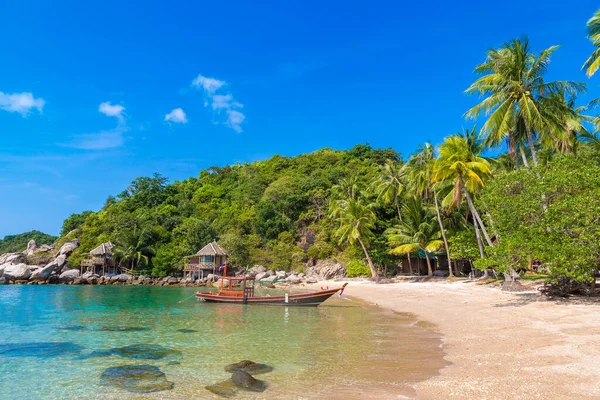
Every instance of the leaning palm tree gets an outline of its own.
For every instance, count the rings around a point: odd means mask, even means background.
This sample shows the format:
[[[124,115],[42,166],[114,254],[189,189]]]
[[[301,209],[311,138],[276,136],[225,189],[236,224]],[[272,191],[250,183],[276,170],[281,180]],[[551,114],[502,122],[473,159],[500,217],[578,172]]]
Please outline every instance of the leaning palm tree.
[[[352,246],[360,244],[368,263],[372,275],[372,279],[378,279],[376,270],[367,249],[368,244],[373,235],[372,230],[375,226],[375,214],[371,209],[360,201],[355,199],[348,199],[340,213],[341,223],[335,234],[339,241],[338,245],[348,244]]]
[[[453,277],[452,265],[448,243],[439,206],[437,186],[432,186],[432,181],[433,169],[435,161],[435,147],[429,143],[420,146],[418,151],[410,158],[407,164],[408,168],[407,175],[409,179],[411,190],[415,195],[427,200],[432,193],[435,206],[436,214],[444,244],[449,268],[449,275]]]
[[[430,209],[424,206],[420,198],[413,196],[407,200],[403,207],[405,217],[401,223],[387,230],[388,244],[393,248],[388,252],[391,254],[408,254],[424,252],[428,268],[428,276],[433,275],[433,271],[429,253],[434,251],[438,251],[443,245],[441,238],[439,226],[435,221],[435,217]]]
[[[435,163],[432,181],[437,182],[448,182],[453,184],[454,188],[451,195],[451,200],[448,205],[450,209],[460,204],[463,195],[466,197],[469,208],[474,219],[481,229],[484,236],[489,246],[492,246],[492,241],[484,225],[471,197],[471,193],[477,193],[484,185],[484,180],[491,175],[490,163],[484,158],[472,152],[472,148],[464,137],[458,136],[448,136],[440,147],[439,156]]]
[[[140,230],[135,225],[132,230],[126,230],[121,232],[115,241],[116,246],[114,250],[115,258],[118,260],[121,267],[129,267],[128,269],[133,270],[140,265],[147,265],[150,258],[155,255],[155,250],[148,244],[148,237],[144,229]]]
[[[585,69],[587,77],[591,77],[597,71],[600,65],[600,10],[598,10],[587,22],[588,37],[596,48],[589,57],[583,65],[582,69]]]
[[[551,127],[561,123],[545,113],[541,108],[540,99],[556,93],[566,93],[573,95],[585,91],[585,84],[571,81],[562,81],[544,82],[544,75],[548,68],[552,54],[557,50],[559,46],[551,46],[537,55],[530,50],[527,38],[512,40],[499,49],[488,50],[486,61],[475,69],[477,73],[484,74],[466,90],[466,94],[479,94],[485,96],[484,100],[466,112],[468,118],[478,118],[482,113],[488,117],[481,130],[487,135],[486,144],[490,146],[498,146],[503,139],[507,139],[509,151],[519,145],[519,137],[525,137],[530,150],[534,166],[538,167],[538,163],[534,141],[536,133],[543,134]],[[525,132],[517,132],[519,119],[523,122]]]
[[[377,195],[379,200],[382,200],[385,205],[394,204],[399,220],[402,220],[399,201],[401,195],[404,189],[404,179],[406,172],[406,165],[401,165],[389,159],[382,167],[378,176],[373,183],[373,192]]]

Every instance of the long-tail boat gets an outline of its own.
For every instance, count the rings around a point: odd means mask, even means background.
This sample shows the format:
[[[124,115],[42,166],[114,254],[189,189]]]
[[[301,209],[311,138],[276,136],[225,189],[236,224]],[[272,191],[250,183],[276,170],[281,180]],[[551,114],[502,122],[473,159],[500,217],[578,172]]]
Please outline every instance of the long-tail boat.
[[[318,306],[340,290],[340,296],[347,284],[346,282],[340,287],[332,289],[323,289],[319,291],[295,294],[286,294],[279,296],[255,296],[255,278],[251,276],[236,277],[230,276],[226,276],[226,267],[222,276],[219,277],[219,287],[217,293],[207,292],[196,292],[196,298],[209,302],[229,303],[240,304],[267,304],[291,306]]]

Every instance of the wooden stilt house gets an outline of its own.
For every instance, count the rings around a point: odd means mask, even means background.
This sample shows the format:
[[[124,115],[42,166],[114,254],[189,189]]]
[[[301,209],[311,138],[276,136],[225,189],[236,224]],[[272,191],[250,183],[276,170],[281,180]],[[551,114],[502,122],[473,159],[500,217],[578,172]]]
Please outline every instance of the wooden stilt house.
[[[218,273],[218,268],[227,261],[229,253],[215,241],[213,241],[205,246],[194,255],[186,257],[187,261],[184,265],[184,277],[195,279],[202,278],[210,273],[214,274]]]
[[[112,250],[114,246],[111,242],[107,242],[100,245],[89,252],[87,259],[82,260],[81,265],[81,270],[82,274],[86,272],[92,272],[99,275],[107,275],[120,273],[119,269],[114,260]]]

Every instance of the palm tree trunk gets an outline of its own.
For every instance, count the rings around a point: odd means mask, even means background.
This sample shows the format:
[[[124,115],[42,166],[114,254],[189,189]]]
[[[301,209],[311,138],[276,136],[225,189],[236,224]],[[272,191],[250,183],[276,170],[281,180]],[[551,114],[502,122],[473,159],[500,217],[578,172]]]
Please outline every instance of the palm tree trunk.
[[[412,275],[414,275],[413,269],[412,266],[411,257],[411,253],[407,253],[408,259],[409,268],[411,276]]]
[[[536,152],[533,140],[533,136],[529,124],[525,124],[527,132],[528,144],[530,148],[534,165],[536,169],[536,175],[538,179],[541,179],[540,173],[537,169],[538,165],[537,152]]]
[[[522,146],[519,146],[519,150],[525,167],[528,172],[532,171],[531,170],[525,153]]]
[[[490,225],[494,233],[497,242],[498,241],[499,243],[499,236],[495,228],[494,223],[492,217],[487,208],[487,207],[486,203],[482,200],[483,205],[485,209],[485,212],[489,220],[490,224]]]
[[[358,240],[363,250],[372,274],[372,279],[374,280],[378,280],[378,278],[377,273],[370,256],[369,255],[365,245],[361,238],[359,236]]]
[[[508,151],[510,158],[514,160],[515,165],[515,169],[518,170],[520,169],[520,166],[517,154],[516,153],[516,146],[514,136],[515,138],[515,133],[511,131],[510,133],[509,131],[509,135],[507,138],[507,145]]]
[[[433,269],[432,271],[431,263],[427,250],[424,250],[425,253],[428,270],[428,276],[432,276],[433,274]]]
[[[487,244],[492,248],[493,244],[485,227],[482,221],[480,216],[475,207],[471,197],[468,191],[464,185],[463,183],[462,187],[464,192],[467,199],[467,202],[475,219],[476,219],[486,240]]]
[[[395,205],[398,216],[400,222],[402,222],[402,219],[400,209],[398,202],[398,200],[397,195],[394,200],[395,201]]]
[[[474,225],[477,242],[481,258],[485,258],[484,247],[483,249],[483,244],[479,228],[478,229],[478,224],[476,220],[474,220]]]
[[[444,243],[447,256],[449,271],[449,276],[452,277],[454,276],[452,269],[451,259],[450,256],[448,243],[445,232],[439,208],[437,194],[437,192],[434,188],[434,200],[436,211],[437,217],[441,232]]]

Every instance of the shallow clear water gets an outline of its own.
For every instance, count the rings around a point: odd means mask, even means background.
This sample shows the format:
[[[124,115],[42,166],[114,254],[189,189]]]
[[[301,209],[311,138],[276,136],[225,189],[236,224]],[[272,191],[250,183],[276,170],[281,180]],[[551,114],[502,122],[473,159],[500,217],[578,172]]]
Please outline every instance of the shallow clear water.
[[[264,393],[241,393],[235,398],[286,399],[351,398],[397,398],[411,395],[410,384],[434,375],[443,365],[440,336],[425,324],[417,323],[411,316],[388,313],[348,298],[335,296],[318,308],[243,305],[222,305],[199,302],[192,297],[196,289],[153,287],[53,286],[12,285],[0,287],[0,386],[2,399],[44,399],[149,398],[202,399],[219,398],[203,388],[231,377],[223,369],[225,365],[246,359],[274,366],[274,372],[255,376],[268,384]],[[102,385],[100,377],[108,367],[148,364],[159,368],[174,385],[171,390],[142,394]],[[149,355],[150,359],[125,358],[107,350],[132,345],[142,345],[158,351]]]

